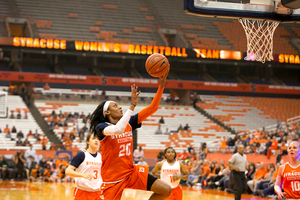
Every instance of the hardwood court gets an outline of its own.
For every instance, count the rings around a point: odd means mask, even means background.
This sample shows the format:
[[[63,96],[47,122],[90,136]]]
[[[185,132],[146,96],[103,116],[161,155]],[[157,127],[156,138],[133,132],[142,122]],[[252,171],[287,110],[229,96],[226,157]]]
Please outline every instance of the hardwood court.
[[[57,183],[35,182],[33,183],[29,182],[14,182],[4,181],[0,183],[0,199],[3,200],[73,200],[74,183]],[[201,199],[206,200],[215,200],[234,199],[233,194],[230,194],[223,191],[212,190],[198,189],[183,187],[183,200],[197,200]],[[151,192],[134,190],[126,190],[123,194],[122,200],[147,200],[151,194]],[[242,195],[242,199],[263,199],[257,196],[247,195]]]

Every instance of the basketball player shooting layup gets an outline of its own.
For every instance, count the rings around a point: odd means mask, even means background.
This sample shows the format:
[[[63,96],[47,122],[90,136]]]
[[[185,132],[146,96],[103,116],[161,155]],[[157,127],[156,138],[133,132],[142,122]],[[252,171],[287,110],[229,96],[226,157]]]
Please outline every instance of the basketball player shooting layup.
[[[102,152],[102,164],[101,173],[103,181],[101,188],[103,191],[101,198],[107,200],[117,200],[121,199],[122,193],[125,188],[153,191],[154,192],[149,199],[153,200],[162,200],[167,198],[171,192],[171,187],[161,180],[152,175],[148,174],[148,167],[136,165],[133,165],[133,160],[132,156],[133,148],[133,144],[132,131],[140,127],[142,122],[158,110],[159,103],[162,96],[168,72],[164,76],[160,77],[160,85],[150,105],[134,115],[131,115],[138,102],[138,97],[141,92],[137,92],[138,87],[134,85],[131,86],[131,105],[123,116],[122,108],[115,101],[105,101],[99,104],[91,116],[91,124],[90,131],[98,136],[101,144]]]
[[[72,160],[71,163],[66,170],[66,175],[76,178],[75,179],[74,200],[100,200],[100,194],[101,196],[100,187],[102,183],[102,180],[100,172],[101,166],[101,154],[97,153],[97,150],[99,146],[99,141],[98,137],[91,133],[87,135],[86,141],[87,145],[86,150],[80,151],[77,154]]]
[[[300,199],[300,159],[299,161],[300,155],[300,151],[299,142],[295,141],[292,141],[289,145],[288,150],[288,154],[290,158],[290,162],[288,162],[280,167],[278,173],[274,189],[277,194],[278,194],[278,198],[279,200],[286,199]]]
[[[182,189],[179,183],[180,183],[180,179],[187,180],[188,178],[188,173],[184,167],[183,163],[179,162],[176,158],[176,154],[175,150],[171,147],[165,148],[164,155],[166,159],[156,164],[151,173],[151,174],[155,175],[159,170],[161,171],[160,176],[160,178],[171,186],[172,190],[171,195],[166,199],[171,200],[181,200],[182,198]]]

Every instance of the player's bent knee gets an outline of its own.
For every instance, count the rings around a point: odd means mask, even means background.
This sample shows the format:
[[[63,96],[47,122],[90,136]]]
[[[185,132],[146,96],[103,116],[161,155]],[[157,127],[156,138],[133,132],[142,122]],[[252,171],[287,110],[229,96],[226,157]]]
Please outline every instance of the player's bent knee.
[[[172,191],[172,188],[166,183],[159,179],[157,179],[153,184],[151,188],[151,192],[152,190],[153,192],[162,196],[169,197]]]

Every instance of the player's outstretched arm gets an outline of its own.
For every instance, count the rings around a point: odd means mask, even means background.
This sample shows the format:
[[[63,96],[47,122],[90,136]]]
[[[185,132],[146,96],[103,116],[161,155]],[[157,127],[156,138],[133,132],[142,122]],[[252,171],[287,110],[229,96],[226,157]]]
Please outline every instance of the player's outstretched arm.
[[[90,180],[93,178],[93,175],[89,173],[84,173],[76,172],[75,169],[77,168],[71,165],[69,165],[66,170],[65,173],[67,176],[74,177],[74,178],[77,177],[84,178]]]
[[[160,178],[160,175],[156,173],[161,170],[162,164],[162,162],[158,162],[158,164],[157,162],[154,168],[153,168],[150,174],[151,174],[157,177],[158,178]]]
[[[167,72],[164,76],[160,77],[160,85],[150,105],[142,110],[138,113],[138,123],[140,123],[144,121],[147,118],[157,111],[159,106],[160,101],[162,97],[163,91],[166,83],[166,79],[168,74]]]
[[[103,133],[105,135],[118,135],[123,133],[132,115],[133,111],[136,106],[138,102],[138,97],[141,91],[137,92],[138,87],[134,85],[132,85],[131,88],[131,104],[129,108],[119,121],[118,121],[116,125],[106,126],[108,127],[104,128]]]

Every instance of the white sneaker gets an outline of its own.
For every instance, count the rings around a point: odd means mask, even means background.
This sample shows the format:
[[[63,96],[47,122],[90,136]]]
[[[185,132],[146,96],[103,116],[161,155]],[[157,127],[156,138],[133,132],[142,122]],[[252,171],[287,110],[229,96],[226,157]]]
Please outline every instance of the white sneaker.
[[[218,181],[214,183],[216,184],[214,185],[218,185],[219,187],[220,183]]]

